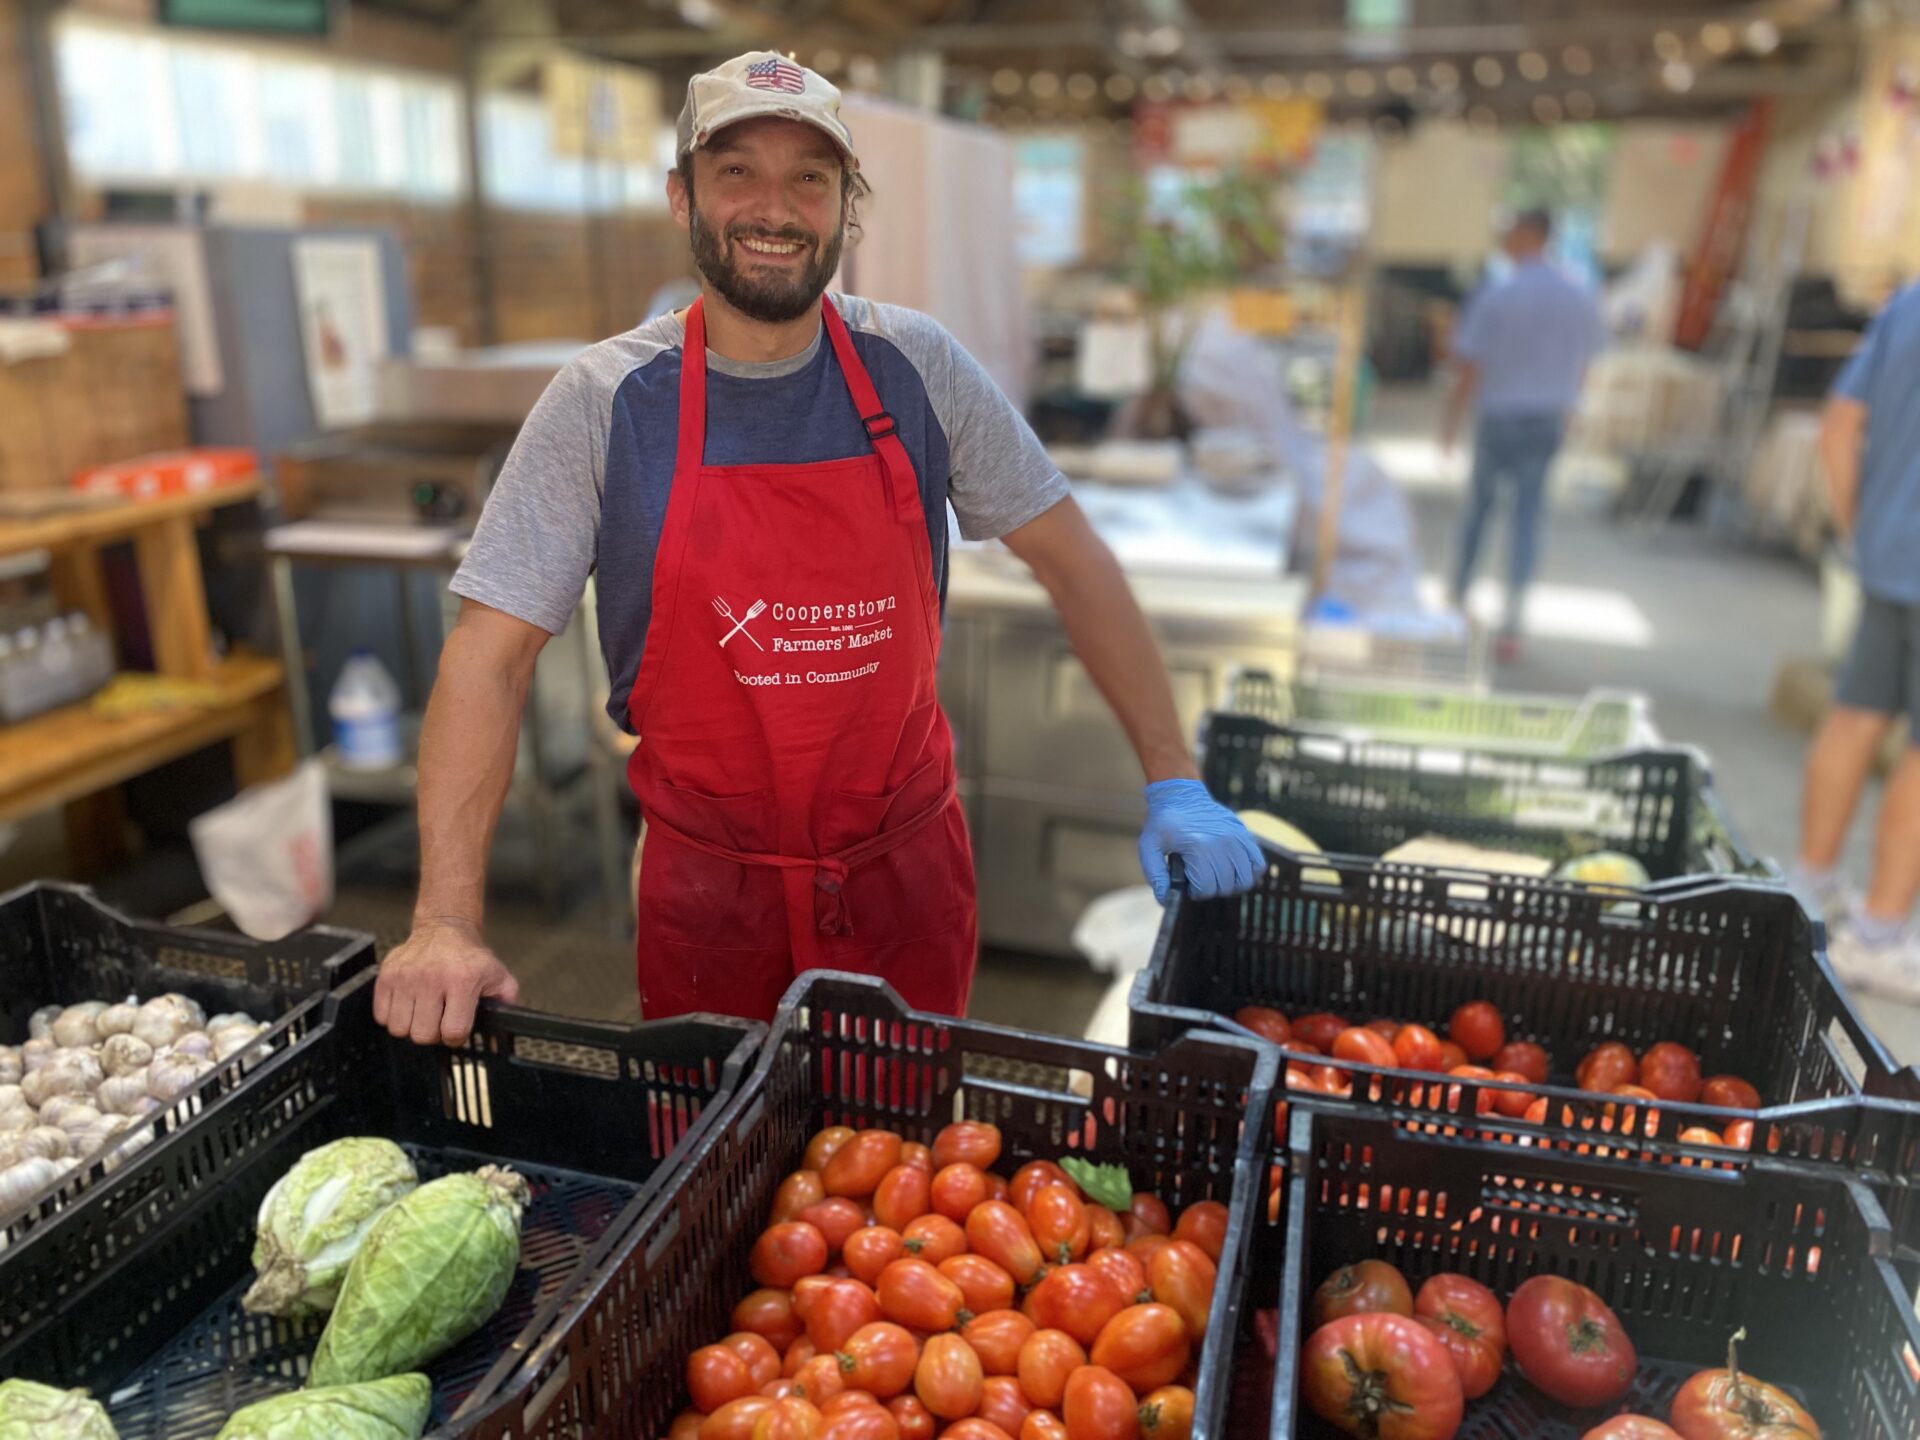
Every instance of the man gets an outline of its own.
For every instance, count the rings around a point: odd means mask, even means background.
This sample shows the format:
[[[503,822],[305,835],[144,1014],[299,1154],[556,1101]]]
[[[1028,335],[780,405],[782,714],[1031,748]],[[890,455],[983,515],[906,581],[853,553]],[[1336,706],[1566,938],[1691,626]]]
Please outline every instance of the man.
[[[1835,526],[1852,541],[1864,606],[1833,704],[1815,739],[1806,763],[1798,878],[1822,909],[1844,916],[1832,935],[1830,955],[1840,977],[1862,988],[1920,1004],[1920,943],[1909,923],[1920,891],[1920,286],[1902,291],[1884,308],[1838,379],[1823,416],[1820,441]],[[1836,877],[1837,862],[1864,784],[1889,727],[1903,714],[1910,724],[1908,743],[1888,782],[1879,818],[1870,885],[1861,903],[1849,904]]]
[[[1509,663],[1519,658],[1524,595],[1538,562],[1547,475],[1578,397],[1586,367],[1604,344],[1604,327],[1595,297],[1544,257],[1553,222],[1545,210],[1529,210],[1516,217],[1500,242],[1513,267],[1506,276],[1485,284],[1466,305],[1452,345],[1457,377],[1443,417],[1442,449],[1451,453],[1470,404],[1477,416],[1470,490],[1453,587],[1454,602],[1464,606],[1499,486],[1511,485],[1513,502],[1505,615],[1497,643],[1498,658]]]
[[[701,276],[701,300],[589,349],[563,369],[531,414],[490,498],[453,589],[464,599],[423,725],[420,768],[421,888],[411,937],[381,967],[375,1014],[391,1032],[424,1043],[462,1041],[481,997],[514,998],[518,985],[482,938],[485,859],[513,763],[519,715],[539,648],[564,626],[593,571],[615,720],[640,737],[628,771],[648,827],[637,900],[642,1013],[654,1018],[703,1008],[766,1018],[796,973],[821,966],[880,974],[920,1008],[963,1013],[975,960],[975,890],[947,723],[935,697],[949,503],[967,537],[1000,537],[1049,591],[1073,645],[1126,728],[1149,780],[1142,866],[1164,900],[1168,854],[1180,853],[1196,895],[1249,889],[1261,866],[1257,843],[1200,785],[1152,636],[1119,571],[1024,421],[947,332],[919,313],[825,293],[864,188],[834,86],[778,54],[742,56],[690,82],[668,194]]]

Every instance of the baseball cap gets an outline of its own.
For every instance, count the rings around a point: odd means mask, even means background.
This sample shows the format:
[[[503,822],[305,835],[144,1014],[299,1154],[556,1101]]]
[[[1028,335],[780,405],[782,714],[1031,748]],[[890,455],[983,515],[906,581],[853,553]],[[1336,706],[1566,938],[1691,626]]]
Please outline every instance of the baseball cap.
[[[745,120],[767,116],[785,117],[811,125],[832,139],[851,168],[858,167],[849,130],[839,116],[840,90],[822,76],[774,51],[755,51],[738,56],[714,69],[695,75],[688,84],[686,99],[677,122],[677,159],[706,144],[718,131]]]

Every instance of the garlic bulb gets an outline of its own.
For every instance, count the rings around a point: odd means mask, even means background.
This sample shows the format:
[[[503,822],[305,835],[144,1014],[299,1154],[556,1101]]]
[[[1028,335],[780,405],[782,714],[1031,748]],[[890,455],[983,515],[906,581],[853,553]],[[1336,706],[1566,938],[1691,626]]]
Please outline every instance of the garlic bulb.
[[[155,1115],[165,1108],[162,1102],[150,1094],[146,1094],[130,1104],[125,1112],[130,1120],[137,1123]]]
[[[126,1074],[144,1068],[154,1057],[154,1048],[145,1041],[129,1033],[112,1035],[101,1045],[100,1058],[105,1075],[109,1077]]]
[[[270,1027],[249,1022],[245,1025],[228,1027],[214,1034],[214,1058],[222,1063],[255,1043]],[[258,1045],[257,1056],[264,1057],[266,1050],[265,1045]]]
[[[50,1035],[38,1035],[23,1044],[20,1049],[24,1073],[30,1074],[43,1066],[58,1052],[59,1048]]]
[[[38,1107],[57,1094],[88,1094],[104,1079],[104,1071],[97,1056],[86,1050],[71,1050],[62,1052],[42,1067],[23,1077],[21,1088],[23,1096],[29,1103]]]
[[[207,1016],[204,1009],[198,1002],[179,992],[169,992],[158,999],[170,1004],[188,1016],[189,1028],[196,1029],[206,1029]]]
[[[0,1114],[27,1104],[19,1083],[0,1083]]]
[[[123,1115],[97,1116],[91,1124],[81,1129],[69,1131],[76,1154],[83,1158],[90,1158],[105,1148],[127,1129],[131,1122]]]
[[[54,1095],[48,1099],[38,1112],[39,1123],[69,1128],[66,1117],[76,1110],[94,1110],[90,1092]]]
[[[64,1172],[61,1166],[48,1158],[34,1156],[17,1161],[0,1172],[0,1216],[18,1210],[48,1185],[58,1180]]]
[[[94,1102],[102,1111],[110,1114],[131,1115],[138,1101],[149,1097],[147,1067],[143,1066],[120,1074],[109,1076],[94,1094]]]
[[[22,1154],[53,1159],[63,1158],[71,1153],[71,1141],[66,1132],[58,1127],[42,1125],[25,1132],[19,1142]]]
[[[42,1123],[54,1124],[67,1133],[70,1139],[74,1139],[78,1134],[96,1126],[107,1117],[90,1103],[82,1103],[65,1109],[57,1119],[50,1119],[42,1112]]]
[[[29,1019],[29,1035],[35,1039],[51,1039],[51,1029],[53,1020],[64,1010],[64,1006],[56,1004],[41,1007],[33,1011]]]
[[[155,1059],[164,1056],[188,1056],[199,1059],[211,1059],[214,1052],[213,1038],[205,1031],[191,1030],[184,1033],[169,1045],[157,1050]]]
[[[189,1093],[194,1087],[213,1067],[210,1061],[187,1055],[157,1056],[148,1069],[148,1091],[152,1097],[165,1103],[173,1103]]]
[[[94,1045],[99,1039],[95,1021],[98,1014],[108,1008],[105,1002],[87,1001],[68,1006],[52,1022],[51,1033],[56,1042],[66,1047],[82,1047]]]
[[[0,1045],[0,1084],[16,1084],[26,1071],[19,1047]]]
[[[113,1036],[130,1033],[137,1017],[139,1009],[138,1004],[130,1000],[106,1007],[95,1019],[95,1029],[103,1041]]]
[[[140,1005],[131,1033],[157,1048],[171,1043],[194,1026],[192,1014],[181,1005],[174,1003],[175,997],[161,996]]]
[[[232,1026],[254,1024],[252,1017],[242,1012],[225,1012],[209,1018],[203,1028],[209,1033],[217,1036],[219,1032]]]

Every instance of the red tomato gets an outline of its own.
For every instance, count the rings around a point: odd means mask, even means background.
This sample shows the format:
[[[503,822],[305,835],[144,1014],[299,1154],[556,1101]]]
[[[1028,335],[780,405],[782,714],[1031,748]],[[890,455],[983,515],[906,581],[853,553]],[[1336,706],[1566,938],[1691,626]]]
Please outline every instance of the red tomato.
[[[1070,1440],[1138,1440],[1140,1429],[1137,1399],[1132,1389],[1111,1371],[1096,1365],[1088,1365],[1074,1372],[1067,1381],[1060,1411]]]
[[[1544,1048],[1532,1042],[1512,1041],[1502,1046],[1491,1059],[1488,1066],[1497,1072],[1503,1070],[1515,1072],[1535,1084],[1546,1084],[1550,1070],[1550,1056]]]
[[[689,1409],[683,1411],[674,1419],[668,1433],[667,1440],[696,1440],[701,1426],[707,1418],[703,1413]]]
[[[1752,1149],[1754,1134],[1753,1121],[1739,1120],[1729,1124],[1722,1135],[1723,1143],[1729,1147],[1744,1151]]]
[[[836,1354],[822,1353],[805,1363],[793,1377],[800,1396],[816,1404],[823,1404],[849,1389],[844,1371]]]
[[[746,1360],[726,1345],[708,1345],[694,1351],[687,1360],[686,1377],[689,1398],[694,1408],[710,1416],[732,1401],[753,1396],[765,1381],[756,1379]]]
[[[1092,1365],[1109,1369],[1137,1393],[1145,1393],[1173,1381],[1185,1369],[1193,1348],[1183,1320],[1171,1307],[1156,1302],[1128,1307],[1110,1320],[1100,1332],[1088,1354]]]
[[[820,1440],[825,1422],[820,1410],[806,1398],[790,1397],[775,1402],[768,1410],[761,1412],[755,1417],[752,1432],[752,1440]]]
[[[1172,1242],[1169,1234],[1143,1234],[1130,1240],[1125,1248],[1143,1267],[1150,1269],[1152,1257],[1161,1249]]]
[[[782,1354],[764,1336],[748,1331],[736,1331],[725,1338],[721,1343],[736,1354],[745,1362],[756,1385],[764,1385],[782,1376]]]
[[[965,1238],[969,1248],[1000,1265],[1021,1286],[1032,1284],[1044,1264],[1040,1248],[1024,1215],[1006,1202],[987,1201],[975,1207],[965,1221]]]
[[[784,1355],[782,1371],[782,1375],[789,1378],[796,1376],[806,1363],[817,1356],[818,1350],[811,1340],[803,1336],[788,1347]]]
[[[944,1440],[1014,1440],[999,1427],[975,1415],[954,1423],[946,1428],[943,1433]]]
[[[1060,1166],[1051,1161],[1035,1160],[1021,1167],[1013,1176],[1009,1186],[1008,1202],[1024,1213],[1033,1195],[1048,1184],[1065,1184],[1073,1188],[1076,1194],[1080,1193],[1077,1186]]]
[[[1376,1313],[1349,1316],[1318,1328],[1309,1338],[1302,1351],[1300,1391],[1312,1411],[1345,1433],[1376,1440],[1451,1440],[1463,1417],[1464,1399],[1458,1375],[1445,1348],[1427,1329],[1406,1316]]]
[[[1409,1316],[1413,1314],[1413,1295],[1407,1281],[1398,1269],[1384,1261],[1369,1259],[1342,1267],[1334,1272],[1318,1287],[1309,1303],[1309,1324],[1316,1329],[1334,1320],[1360,1314],[1381,1313]]]
[[[1224,1246],[1228,1221],[1228,1212],[1226,1206],[1216,1201],[1202,1200],[1188,1206],[1181,1214],[1173,1232],[1173,1239],[1188,1241],[1199,1246],[1217,1265]]]
[[[1037,1331],[1022,1345],[1017,1364],[1017,1376],[1026,1397],[1038,1407],[1057,1410],[1063,1398],[1068,1378],[1087,1364],[1087,1352],[1072,1336],[1062,1331],[1042,1329]]]
[[[1614,1403],[1630,1388],[1638,1364],[1634,1347],[1614,1314],[1596,1293],[1574,1282],[1554,1276],[1536,1276],[1524,1282],[1509,1300],[1506,1314],[1508,1341],[1515,1359],[1528,1379],[1551,1398],[1579,1409]]]
[[[1292,1029],[1283,1013],[1266,1006],[1249,1005],[1242,1007],[1233,1014],[1234,1021],[1264,1039],[1281,1046],[1287,1045],[1292,1037]]]
[[[777,1188],[769,1219],[770,1224],[800,1219],[805,1209],[825,1199],[826,1195],[820,1174],[811,1170],[799,1170],[788,1175]]]
[[[886,1173],[873,1197],[874,1214],[879,1224],[902,1232],[910,1223],[931,1211],[931,1173],[903,1163]]]
[[[894,1260],[905,1257],[904,1242],[899,1232],[881,1225],[863,1227],[848,1238],[843,1245],[842,1257],[853,1277],[870,1286],[875,1284],[881,1271]]]
[[[822,1414],[830,1419],[835,1415],[846,1409],[865,1406],[879,1408],[879,1400],[868,1392],[857,1390],[844,1390],[820,1403]]]
[[[1021,1428],[1018,1440],[1068,1440],[1064,1424],[1051,1410],[1035,1409],[1029,1413]]]
[[[849,1236],[868,1224],[865,1208],[851,1199],[843,1197],[833,1197],[808,1207],[798,1219],[814,1226],[826,1240],[830,1253],[839,1254]]]
[[[1729,1342],[1727,1367],[1696,1372],[1681,1388],[1671,1404],[1672,1427],[1686,1440],[1820,1440],[1822,1433],[1817,1423],[1793,1398],[1780,1389],[1738,1370],[1737,1344],[1747,1333],[1741,1328]]]
[[[997,1426],[1009,1436],[1018,1436],[1027,1416],[1035,1408],[1025,1396],[1017,1379],[1010,1375],[988,1377],[983,1381],[980,1401],[976,1413],[979,1419]]]
[[[1084,1264],[1069,1264],[1048,1272],[1031,1291],[1026,1311],[1038,1328],[1064,1331],[1082,1345],[1092,1345],[1104,1326],[1127,1307],[1128,1299],[1102,1272]]]
[[[1384,1017],[1377,1017],[1369,1020],[1361,1027],[1379,1035],[1391,1045],[1402,1027],[1401,1023]]]
[[[1334,1041],[1348,1026],[1348,1022],[1342,1018],[1329,1012],[1317,1012],[1306,1016],[1295,1018],[1292,1023],[1292,1033],[1294,1040],[1313,1047],[1320,1053],[1329,1055]]]
[[[1122,1217],[1129,1243],[1143,1235],[1170,1235],[1172,1228],[1172,1218],[1166,1204],[1150,1192],[1134,1192],[1128,1215]]]
[[[1010,1187],[1007,1181],[996,1172],[987,1172],[988,1199],[1005,1201],[1008,1197]]]
[[[1168,1385],[1156,1389],[1142,1399],[1139,1412],[1143,1440],[1190,1440],[1193,1419],[1194,1395],[1191,1389],[1178,1385]]]
[[[885,1407],[899,1425],[900,1440],[933,1440],[938,1422],[916,1396],[903,1394],[888,1400]]]
[[[1155,1252],[1148,1267],[1149,1285],[1153,1300],[1172,1307],[1186,1324],[1189,1333],[1196,1342],[1205,1338],[1218,1270],[1212,1259],[1199,1247],[1191,1242],[1175,1240]]]
[[[1089,1201],[1086,1206],[1090,1229],[1090,1252],[1123,1246],[1127,1238],[1123,1221],[1111,1209]]]
[[[921,1170],[931,1176],[938,1167],[934,1163],[930,1146],[915,1142],[907,1142],[902,1145],[901,1163]]]
[[[899,1134],[883,1129],[861,1131],[833,1153],[822,1172],[822,1181],[828,1195],[864,1199],[874,1194],[885,1175],[899,1163],[903,1142]]]
[[[957,1420],[974,1414],[981,1402],[984,1377],[978,1356],[959,1335],[941,1334],[930,1337],[924,1345],[914,1376],[914,1392],[931,1413],[940,1419]]]
[[[952,1330],[966,1300],[958,1285],[925,1260],[903,1259],[892,1263],[882,1272],[876,1288],[879,1305],[886,1318],[914,1330],[934,1332]]]
[[[1149,1283],[1145,1266],[1125,1249],[1107,1249],[1094,1251],[1085,1262],[1088,1266],[1104,1275],[1121,1295],[1130,1302],[1137,1302],[1147,1295]]]
[[[841,1349],[837,1361],[849,1388],[866,1391],[884,1400],[900,1395],[911,1383],[919,1355],[919,1345],[911,1333],[900,1325],[882,1321],[866,1326],[852,1336]]]
[[[1452,1040],[1442,1040],[1441,1045],[1442,1053],[1438,1068],[1444,1073],[1458,1067],[1469,1063],[1469,1058],[1465,1050]]]
[[[1699,1099],[1703,1086],[1699,1057],[1689,1049],[1674,1042],[1660,1042],[1650,1047],[1641,1058],[1638,1083],[1662,1099],[1684,1103],[1693,1103]]]
[[[1064,1186],[1044,1186],[1033,1195],[1026,1209],[1026,1219],[1047,1263],[1063,1265],[1084,1258],[1091,1244],[1091,1225],[1085,1204],[1074,1191]]]
[[[901,1440],[902,1433],[896,1418],[869,1398],[865,1403],[847,1405],[827,1415],[821,1440]]]
[[[793,1311],[804,1326],[813,1305],[837,1277],[824,1274],[803,1276],[795,1284],[793,1290]]]
[[[1483,1096],[1491,1095],[1494,1112],[1509,1118],[1522,1118],[1536,1097],[1531,1091],[1516,1091],[1498,1091],[1482,1092]],[[1492,1079],[1515,1084],[1530,1083],[1528,1077],[1516,1071],[1495,1071]]]
[[[1012,1307],[1015,1294],[1015,1286],[1011,1276],[992,1262],[979,1255],[965,1254],[944,1259],[936,1268],[959,1287],[963,1295],[965,1309],[976,1316]]]
[[[968,1121],[950,1124],[942,1129],[935,1138],[932,1148],[933,1160],[936,1171],[956,1163],[969,1163],[984,1171],[991,1170],[1002,1154],[1002,1136],[998,1127],[989,1123]]]
[[[1612,1418],[1584,1434],[1581,1440],[1684,1440],[1678,1433],[1660,1421],[1640,1416],[1626,1415]]]
[[[699,1440],[751,1440],[755,1423],[759,1416],[771,1410],[776,1402],[766,1396],[752,1395],[729,1403],[707,1417],[700,1427]]]
[[[750,1256],[750,1273],[761,1286],[788,1290],[802,1277],[822,1273],[828,1264],[829,1252],[827,1242],[820,1230],[806,1222],[784,1222],[770,1227],[757,1239]]]
[[[1462,1047],[1471,1061],[1480,1062],[1492,1058],[1506,1042],[1504,1022],[1497,1008],[1487,1001],[1473,1001],[1462,1005],[1453,1012],[1448,1025],[1448,1037]]]
[[[1576,1072],[1576,1082],[1581,1089],[1606,1093],[1618,1085],[1638,1083],[1639,1064],[1628,1047],[1620,1042],[1607,1042],[1593,1049],[1581,1062]]]
[[[933,1211],[961,1224],[974,1207],[988,1199],[987,1177],[983,1169],[968,1163],[955,1163],[936,1172],[930,1189]]]
[[[1445,1273],[1433,1275],[1422,1285],[1414,1304],[1414,1317],[1432,1331],[1449,1353],[1461,1381],[1464,1397],[1470,1401],[1487,1393],[1499,1380],[1506,1350],[1505,1317],[1499,1300],[1492,1290],[1464,1275]]]
[[[809,1142],[802,1161],[802,1168],[822,1173],[832,1156],[858,1133],[846,1126],[834,1126],[816,1133]]]
[[[746,1331],[764,1336],[775,1348],[783,1353],[803,1332],[803,1324],[794,1314],[792,1294],[785,1289],[762,1288],[751,1292],[733,1307],[731,1323],[735,1331]]]
[[[1374,1031],[1359,1027],[1353,1027],[1343,1031],[1333,1042],[1331,1052],[1333,1058],[1351,1062],[1390,1067],[1397,1063],[1392,1043]]]
[[[1404,1068],[1424,1070],[1437,1070],[1442,1056],[1442,1042],[1434,1032],[1419,1024],[1408,1024],[1400,1028],[1392,1040],[1395,1063]]]
[[[980,1358],[983,1371],[988,1377],[1017,1375],[1020,1350],[1037,1329],[1033,1321],[1017,1311],[1005,1309],[975,1315],[960,1332]]]
[[[873,1289],[857,1279],[835,1280],[810,1306],[807,1321],[807,1336],[821,1353],[836,1351],[859,1329],[882,1318],[881,1308]]]
[[[1703,1081],[1699,1099],[1701,1104],[1725,1108],[1749,1110],[1758,1109],[1762,1102],[1757,1089],[1745,1080],[1729,1075],[1717,1075]]]
[[[911,1221],[902,1232],[904,1247],[908,1255],[936,1265],[943,1260],[968,1251],[967,1237],[959,1225],[943,1216],[928,1214]]]

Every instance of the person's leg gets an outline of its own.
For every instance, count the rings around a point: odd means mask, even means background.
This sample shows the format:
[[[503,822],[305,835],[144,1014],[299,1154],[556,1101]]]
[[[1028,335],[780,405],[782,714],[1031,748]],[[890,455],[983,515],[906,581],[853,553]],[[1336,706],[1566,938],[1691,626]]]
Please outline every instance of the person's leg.
[[[1506,462],[1503,450],[1503,428],[1499,421],[1484,421],[1476,428],[1469,488],[1452,595],[1456,603],[1464,607],[1493,506],[1497,479]]]
[[[1507,601],[1503,630],[1507,636],[1518,636],[1522,628],[1525,593],[1537,570],[1548,473],[1561,442],[1562,428],[1557,420],[1530,420],[1518,445],[1512,472],[1516,495],[1510,542]]]
[[[1809,750],[1804,770],[1801,838],[1797,869],[1809,888],[1819,892],[1830,883],[1877,750],[1902,703],[1901,664],[1904,637],[1900,633],[1896,608],[1865,595],[1853,642],[1838,683],[1834,700]]]
[[[1876,833],[1874,867],[1863,910],[1863,920],[1877,927],[1906,925],[1920,896],[1920,605],[1901,606],[1902,668],[1910,741],[1886,787]]]

